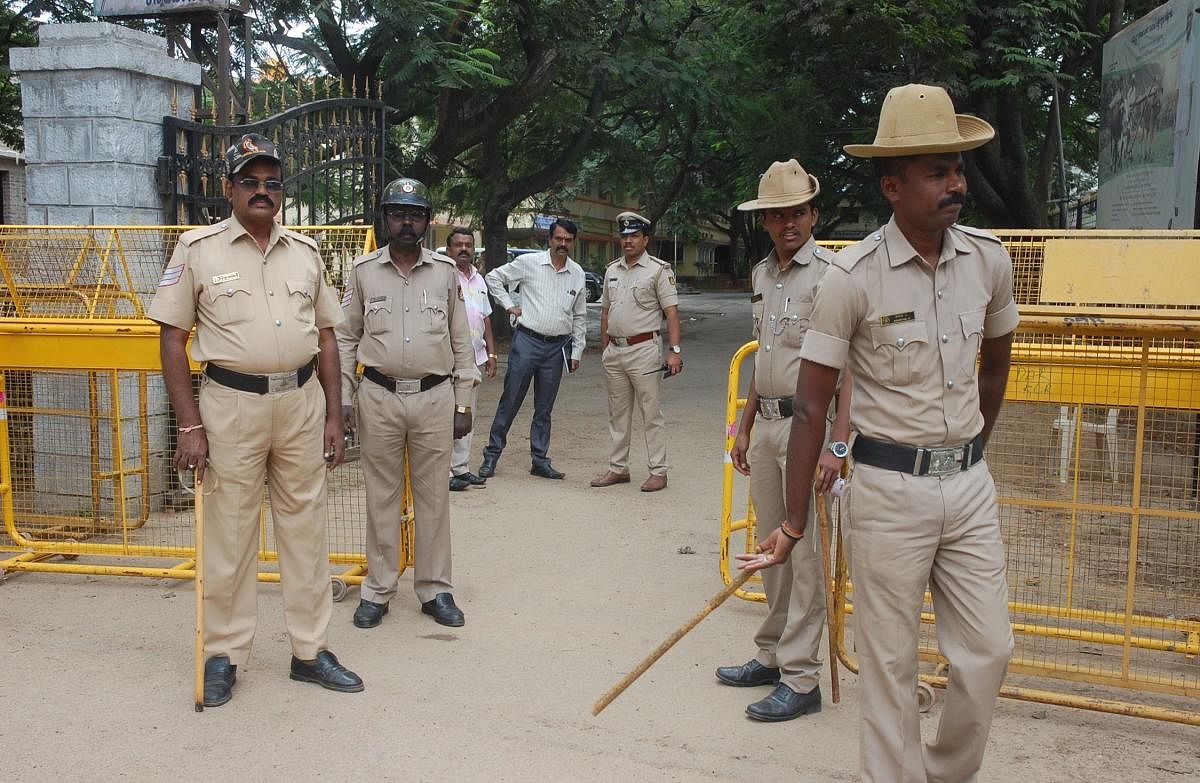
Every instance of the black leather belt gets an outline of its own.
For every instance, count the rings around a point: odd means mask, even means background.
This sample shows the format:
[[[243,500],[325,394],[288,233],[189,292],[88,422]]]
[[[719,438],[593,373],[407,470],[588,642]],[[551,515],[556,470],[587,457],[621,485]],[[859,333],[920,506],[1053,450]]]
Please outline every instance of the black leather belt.
[[[855,461],[871,466],[920,476],[929,475],[947,475],[966,470],[981,460],[983,456],[982,433],[966,444],[953,447],[928,448],[889,443],[860,435],[856,438],[852,451]]]
[[[793,400],[791,397],[777,398],[771,398],[759,397],[757,401],[757,412],[764,419],[771,420],[787,418],[793,416]]]
[[[205,373],[212,380],[224,386],[242,391],[260,394],[275,393],[293,390],[302,387],[313,374],[316,364],[315,356],[305,365],[295,370],[285,372],[260,375],[237,372],[217,365],[211,362],[206,364]]]
[[[536,339],[546,342],[560,342],[569,339],[572,335],[544,335],[528,328],[522,325],[518,325],[517,329]]]
[[[393,393],[413,393],[426,391],[435,387],[447,380],[451,376],[431,374],[419,379],[399,379],[393,378],[371,367],[365,367],[363,375],[368,379]]]

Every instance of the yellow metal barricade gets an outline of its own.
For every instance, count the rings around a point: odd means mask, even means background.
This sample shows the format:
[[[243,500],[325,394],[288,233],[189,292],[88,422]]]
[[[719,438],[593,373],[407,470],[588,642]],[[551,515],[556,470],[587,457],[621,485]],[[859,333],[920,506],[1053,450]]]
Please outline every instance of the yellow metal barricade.
[[[143,315],[182,227],[23,227],[0,227],[0,510],[3,514],[0,549],[17,553],[0,561],[0,572],[25,570],[180,578],[194,578],[192,502],[169,467],[174,439],[158,362],[158,328]],[[365,497],[361,468],[353,459],[330,474],[328,486],[328,534],[335,598],[362,580]],[[355,256],[374,248],[373,232],[365,226],[298,227],[319,241],[332,283],[339,287]],[[260,534],[260,581],[278,581],[269,503],[264,500]],[[412,563],[412,508],[406,464],[401,550],[403,567]]]
[[[1006,402],[988,444],[987,461],[998,488],[1002,529],[1007,547],[1010,606],[1016,646],[1002,696],[1198,725],[1200,714],[1191,700],[1200,693],[1200,407],[1200,279],[1192,267],[1200,252],[1197,232],[1011,232],[1002,236],[1013,256],[1022,322],[1015,336]],[[835,611],[829,622],[844,666],[857,672],[856,659],[846,643],[845,619],[853,610],[853,589],[840,546],[835,546]],[[745,549],[752,549],[755,536],[752,506],[745,520],[732,521],[733,468],[726,464],[721,571],[728,580],[730,542],[745,529]],[[927,593],[919,651],[927,684],[945,686],[944,661],[937,650],[933,604]],[[730,369],[726,449],[731,445],[739,414],[740,364],[757,346],[752,342],[738,350]],[[1095,696],[1079,685],[1121,688],[1139,693],[1135,701]],[[1143,255],[1177,259],[1176,272],[1160,261],[1141,266]],[[1157,270],[1154,281],[1142,280],[1143,269]]]

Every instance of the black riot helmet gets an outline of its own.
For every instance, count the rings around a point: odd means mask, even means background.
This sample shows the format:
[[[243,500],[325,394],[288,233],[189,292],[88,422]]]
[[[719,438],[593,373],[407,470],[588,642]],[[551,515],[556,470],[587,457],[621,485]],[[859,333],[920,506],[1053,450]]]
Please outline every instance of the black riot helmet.
[[[418,180],[410,178],[399,178],[389,183],[384,189],[380,201],[380,209],[385,210],[388,205],[408,205],[420,207],[432,212],[432,204],[429,198],[427,187]]]

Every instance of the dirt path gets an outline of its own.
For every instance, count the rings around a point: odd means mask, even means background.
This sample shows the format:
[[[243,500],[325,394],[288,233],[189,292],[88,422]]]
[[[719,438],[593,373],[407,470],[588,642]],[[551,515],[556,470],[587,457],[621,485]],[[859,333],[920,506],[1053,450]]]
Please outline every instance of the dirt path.
[[[377,630],[359,631],[350,622],[358,592],[335,606],[332,647],[368,684],[362,695],[335,694],[287,679],[288,651],[277,587],[260,586],[260,624],[253,660],[242,672],[231,704],[196,715],[191,708],[192,585],[155,580],[19,574],[0,585],[0,760],[7,780],[344,780],[352,777],[385,781],[851,781],[857,767],[857,680],[843,671],[841,705],[826,704],[821,714],[778,725],[751,723],[742,710],[764,692],[717,686],[712,668],[748,659],[763,606],[732,600],[698,627],[597,719],[588,712],[593,701],[722,586],[716,567],[724,390],[727,359],[748,334],[749,308],[745,295],[701,295],[684,299],[685,373],[666,383],[665,407],[669,425],[670,487],[652,496],[636,491],[645,469],[634,469],[635,484],[594,491],[586,483],[606,462],[607,422],[598,354],[589,350],[580,371],[565,382],[555,411],[552,457],[568,479],[557,483],[529,476],[527,452],[528,405],[488,488],[453,495],[456,596],[468,619],[464,629],[444,629],[420,614],[407,575],[390,614]],[[1200,781],[1200,742],[1195,728],[1001,700],[981,780],[990,781]],[[485,434],[500,388],[497,380],[483,387],[479,426]],[[935,727],[937,708],[923,719],[927,731]],[[644,446],[636,446],[634,464],[643,465]]]

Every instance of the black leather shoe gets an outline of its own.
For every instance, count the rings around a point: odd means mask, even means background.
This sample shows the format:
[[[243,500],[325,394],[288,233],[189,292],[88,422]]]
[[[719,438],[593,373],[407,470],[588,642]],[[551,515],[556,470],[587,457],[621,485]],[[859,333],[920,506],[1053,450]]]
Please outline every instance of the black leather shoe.
[[[341,665],[334,654],[328,650],[321,650],[314,661],[306,662],[293,656],[291,660],[290,678],[299,681],[316,683],[327,689],[342,692],[361,692],[364,688],[362,680],[353,672]]]
[[[727,666],[719,667],[716,671],[716,676],[718,680],[725,684],[737,687],[748,687],[764,685],[773,685],[779,682],[780,672],[778,668],[765,667],[754,658],[740,666]]]
[[[471,485],[469,482],[456,476],[449,479],[449,491],[465,491],[469,489]]]
[[[465,617],[455,603],[451,593],[444,592],[436,595],[435,598],[422,604],[422,612],[432,616],[435,621],[440,624],[453,627],[463,626],[465,622]]]
[[[807,693],[797,693],[786,685],[780,683],[769,696],[748,706],[746,710],[747,716],[755,720],[767,722],[787,721],[804,715],[818,713],[821,709],[821,697],[819,686]]]
[[[486,456],[484,456],[478,471],[478,476],[483,479],[487,479],[492,477],[495,475],[496,459]]]
[[[218,655],[210,658],[205,662],[204,673],[204,685],[203,702],[205,707],[213,707],[220,706],[230,701],[232,688],[235,683],[237,666],[231,664],[228,656]]]
[[[565,474],[557,470],[548,462],[543,464],[533,464],[530,473],[533,475],[549,479],[553,479],[560,480],[564,478]]]
[[[372,628],[378,626],[389,610],[389,605],[385,603],[377,603],[361,598],[353,617],[353,624],[359,628]]]
[[[465,473],[455,475],[454,478],[465,480],[465,481],[474,486],[486,486],[486,479],[478,476],[470,472]]]

